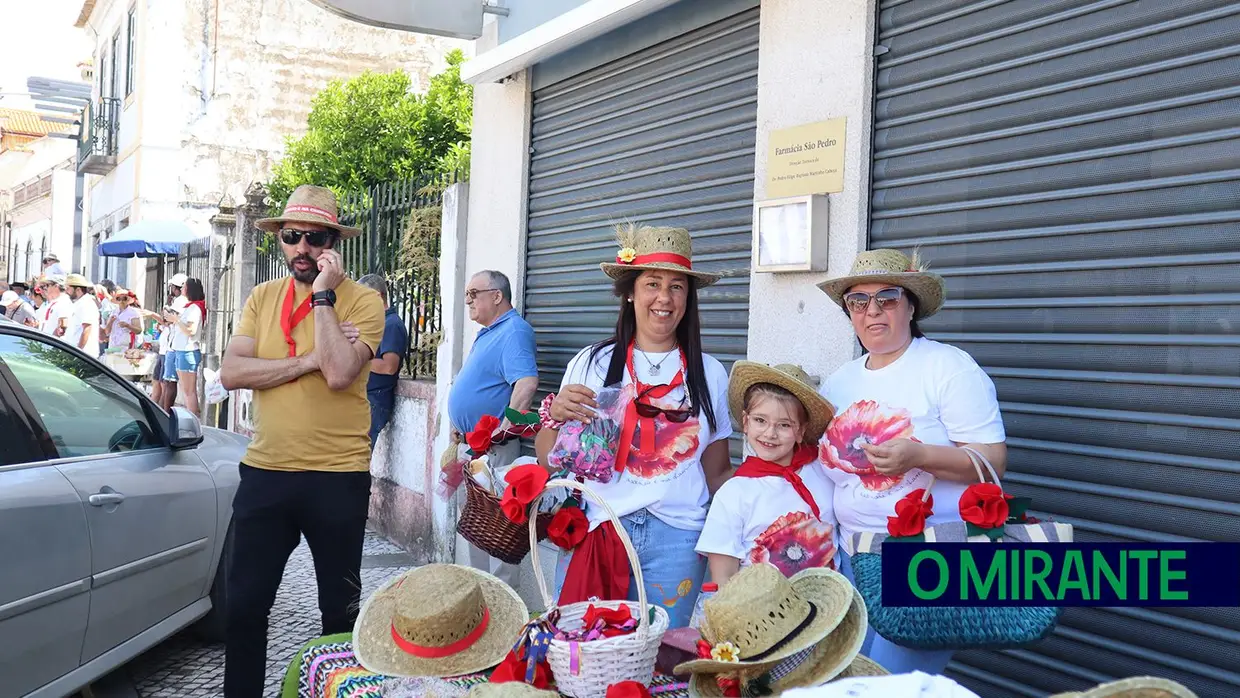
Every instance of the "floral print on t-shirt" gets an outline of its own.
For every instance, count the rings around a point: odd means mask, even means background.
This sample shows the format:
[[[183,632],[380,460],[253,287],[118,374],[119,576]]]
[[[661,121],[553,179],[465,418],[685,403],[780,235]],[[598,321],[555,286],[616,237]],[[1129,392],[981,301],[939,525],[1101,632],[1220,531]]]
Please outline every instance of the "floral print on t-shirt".
[[[862,400],[854,403],[834,418],[820,444],[820,459],[828,467],[857,475],[863,487],[868,490],[880,492],[889,490],[903,480],[903,476],[890,477],[877,472],[861,447],[861,443],[878,444],[897,438],[913,439],[914,431],[911,416],[907,410],[885,406],[870,400]]]
[[[640,479],[651,479],[672,474],[680,465],[694,456],[700,444],[699,439],[700,428],[698,418],[691,417],[682,423],[669,422],[662,414],[653,418],[655,429],[654,450],[650,453],[644,453],[639,450],[641,441],[641,431],[640,426],[634,430],[632,444],[625,470]]]
[[[790,512],[779,517],[761,534],[756,538],[749,554],[749,561],[753,564],[770,562],[786,576],[791,576],[805,569],[826,567],[834,568],[835,547],[833,525],[820,521],[811,514],[803,512]]]

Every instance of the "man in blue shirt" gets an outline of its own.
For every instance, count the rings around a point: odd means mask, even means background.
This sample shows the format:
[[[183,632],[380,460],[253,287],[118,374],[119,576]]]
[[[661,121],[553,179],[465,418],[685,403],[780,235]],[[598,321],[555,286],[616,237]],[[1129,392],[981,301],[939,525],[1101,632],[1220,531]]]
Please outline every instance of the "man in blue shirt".
[[[501,421],[501,430],[508,426],[503,412],[509,407],[520,412],[527,412],[538,387],[534,330],[513,308],[511,283],[503,273],[487,270],[475,274],[466,285],[465,298],[471,320],[483,326],[453,383],[448,399],[448,410],[454,431],[461,435],[470,432],[484,415],[497,416]],[[470,563],[474,568],[493,573],[514,588],[518,588],[518,568],[491,558],[483,551],[470,545]],[[492,468],[502,468],[519,456],[520,443],[515,440],[506,445],[494,447],[489,461]]]
[[[383,276],[376,274],[370,274],[359,279],[359,283],[375,290],[382,299],[386,311],[383,337],[371,363],[371,372],[368,380],[367,393],[371,411],[371,427],[369,432],[372,451],[380,433],[389,422],[395,406],[395,393],[402,364],[408,344],[408,332],[397,311],[390,306],[387,286]]]

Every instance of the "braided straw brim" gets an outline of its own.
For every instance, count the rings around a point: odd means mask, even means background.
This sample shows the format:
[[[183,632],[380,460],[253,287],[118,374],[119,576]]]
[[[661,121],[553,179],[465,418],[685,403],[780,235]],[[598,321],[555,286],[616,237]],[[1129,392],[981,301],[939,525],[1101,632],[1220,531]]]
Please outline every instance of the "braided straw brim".
[[[406,593],[433,598],[435,585],[434,564],[409,571],[391,580],[369,597],[362,607],[354,628],[354,652],[361,666],[374,673],[394,677],[450,677],[479,672],[498,665],[509,652],[519,633],[529,619],[528,609],[518,593],[496,577],[478,570],[456,566],[476,575],[490,615],[488,628],[469,649],[446,657],[431,659],[416,657],[401,650],[392,639],[391,626],[396,609],[397,585],[404,580],[410,580]]]
[[[692,242],[690,233],[682,228],[633,225],[617,226],[617,239],[619,248],[632,248],[638,257],[649,254],[670,253],[692,260]],[[643,264],[624,264],[608,262],[600,264],[601,270],[612,279],[618,279],[630,272],[646,270],[661,270],[681,273],[694,278],[698,288],[709,286],[717,282],[722,275],[698,271],[670,262],[654,262]]]
[[[866,251],[859,254],[847,276],[828,280],[818,285],[835,303],[846,310],[843,298],[850,288],[858,284],[876,283],[900,286],[917,297],[917,312],[914,319],[928,318],[938,312],[942,307],[946,293],[943,280],[939,275],[926,271],[907,271],[910,267],[915,266],[914,261],[897,250],[880,249]]]
[[[1071,692],[1056,694],[1049,698],[1197,698],[1195,693],[1179,683],[1166,679],[1147,676],[1124,679],[1103,684],[1083,692]]]
[[[834,415],[834,410],[829,402],[819,394],[815,388],[808,383],[808,376],[797,367],[783,364],[772,367],[761,363],[749,361],[736,361],[733,366],[729,381],[728,396],[731,415],[739,424],[744,410],[744,395],[751,386],[760,383],[770,383],[789,391],[801,402],[809,416],[808,428],[803,443],[818,443]]]
[[[518,681],[511,681],[499,683],[484,683],[478,684],[471,688],[468,694],[469,698],[560,698],[560,693],[553,691],[538,689],[528,684]]]
[[[735,672],[750,669],[766,669],[780,661],[822,641],[843,623],[855,604],[856,590],[841,573],[825,568],[814,568],[801,571],[788,580],[798,595],[814,604],[817,608],[814,620],[786,643],[780,650],[759,661],[724,662],[712,659],[698,659],[683,663],[674,668],[674,674],[706,673],[710,674]],[[707,624],[712,613],[707,610]]]
[[[815,646],[813,653],[795,670],[770,686],[777,693],[795,688],[821,685],[835,678],[850,676],[874,676],[888,673],[875,663],[859,654],[868,629],[867,613],[863,597],[854,588],[853,602],[843,620],[834,630]],[[723,696],[715,677],[720,673],[727,674],[732,672],[725,670],[714,673],[699,672],[690,678],[690,695],[709,696]],[[755,671],[744,671],[747,677],[754,678],[769,669],[771,664]]]

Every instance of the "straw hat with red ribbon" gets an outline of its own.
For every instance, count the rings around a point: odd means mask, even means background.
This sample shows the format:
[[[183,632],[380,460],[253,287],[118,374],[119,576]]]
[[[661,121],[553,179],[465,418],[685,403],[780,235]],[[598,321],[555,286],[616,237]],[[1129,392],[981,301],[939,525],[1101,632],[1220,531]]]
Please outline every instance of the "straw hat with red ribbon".
[[[683,228],[665,227],[626,224],[616,228],[619,246],[614,263],[608,262],[601,264],[601,268],[610,278],[619,279],[626,273],[636,270],[661,270],[679,272],[695,278],[699,287],[709,286],[720,279],[722,275],[693,270],[692,259],[692,245],[690,233]]]
[[[330,189],[311,185],[302,185],[293,190],[281,216],[262,219],[255,222],[256,227],[267,232],[276,233],[286,222],[298,222],[318,225],[337,231],[343,239],[348,239],[360,235],[361,229],[340,224],[338,220],[337,197]]]

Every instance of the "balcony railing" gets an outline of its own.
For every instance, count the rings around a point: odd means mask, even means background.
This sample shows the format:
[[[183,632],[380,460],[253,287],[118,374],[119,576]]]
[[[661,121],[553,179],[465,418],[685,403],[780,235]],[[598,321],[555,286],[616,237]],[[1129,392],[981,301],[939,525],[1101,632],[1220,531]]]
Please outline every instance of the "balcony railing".
[[[103,98],[98,102],[89,106],[85,112],[83,124],[84,136],[79,142],[78,171],[84,173],[105,175],[116,167],[117,161],[120,103],[119,98]]]

